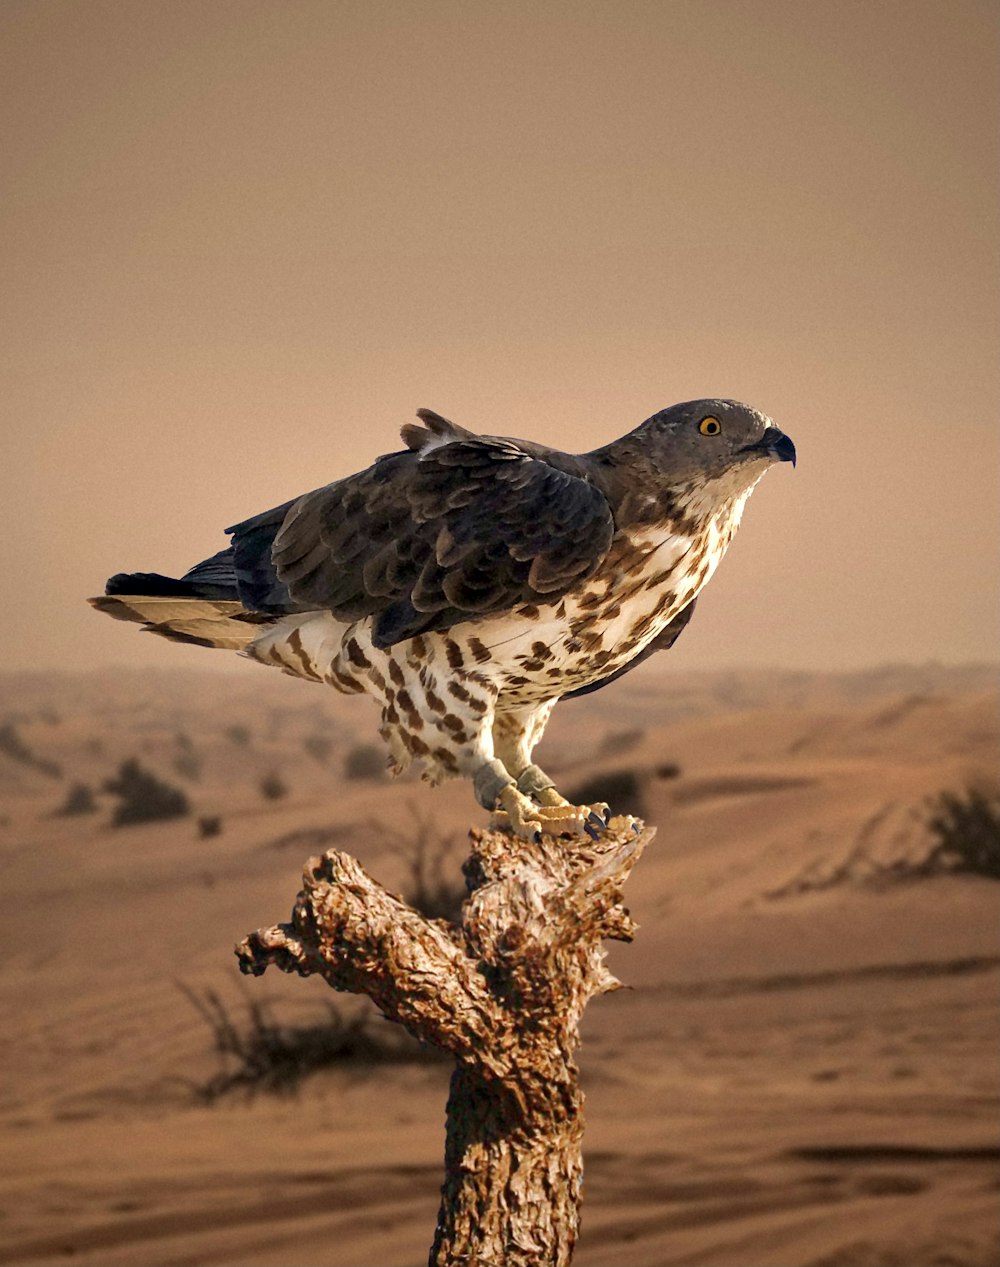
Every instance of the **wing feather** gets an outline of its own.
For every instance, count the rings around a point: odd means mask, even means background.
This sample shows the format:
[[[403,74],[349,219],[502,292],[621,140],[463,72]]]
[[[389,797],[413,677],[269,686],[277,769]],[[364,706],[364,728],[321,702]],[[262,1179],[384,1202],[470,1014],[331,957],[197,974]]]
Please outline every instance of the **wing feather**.
[[[601,490],[587,480],[582,462],[551,450],[542,458],[536,445],[529,454],[507,439],[474,435],[422,410],[427,431],[412,426],[405,434],[409,451],[386,455],[366,471],[305,495],[287,509],[273,538],[268,561],[295,608],[317,607],[349,621],[373,615],[375,643],[386,646],[425,630],[446,628],[474,615],[500,612],[525,601],[550,600],[593,572],[608,549],[615,529],[611,509]],[[234,529],[237,562],[245,532],[261,534],[260,517]]]

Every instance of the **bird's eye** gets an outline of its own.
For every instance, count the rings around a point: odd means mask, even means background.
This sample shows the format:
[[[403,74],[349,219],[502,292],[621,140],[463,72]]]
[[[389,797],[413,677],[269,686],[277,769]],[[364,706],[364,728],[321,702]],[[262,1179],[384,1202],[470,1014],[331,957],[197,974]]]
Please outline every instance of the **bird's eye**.
[[[722,428],[720,422],[715,416],[707,416],[700,421],[699,430],[702,435],[709,436],[715,436],[721,433]]]

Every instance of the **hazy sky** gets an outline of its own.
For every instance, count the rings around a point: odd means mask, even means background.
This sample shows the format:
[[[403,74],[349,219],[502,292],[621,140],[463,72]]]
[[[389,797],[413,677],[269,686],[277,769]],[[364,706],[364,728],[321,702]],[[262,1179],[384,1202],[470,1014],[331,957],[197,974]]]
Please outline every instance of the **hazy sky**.
[[[425,404],[467,425],[585,450],[626,431],[663,405],[707,394],[742,398],[768,413],[796,440],[801,462],[772,470],[751,500],[741,532],[674,654],[677,666],[749,665],[843,668],[893,660],[995,658],[998,608],[997,4],[964,0],[495,0],[4,0],[0,3],[2,410],[2,667],[221,663],[225,654],[167,644],[91,612],[83,603],[115,570],[179,571],[222,546],[221,527],[355,469],[397,446],[398,427]]]

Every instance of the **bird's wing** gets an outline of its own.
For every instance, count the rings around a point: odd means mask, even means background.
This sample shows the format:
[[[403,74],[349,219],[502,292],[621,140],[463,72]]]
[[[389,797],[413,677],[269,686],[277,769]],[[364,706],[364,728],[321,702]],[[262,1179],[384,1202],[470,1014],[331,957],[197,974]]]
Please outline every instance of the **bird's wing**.
[[[672,647],[691,619],[697,600],[693,600],[680,611],[658,635],[654,638],[634,657],[619,669],[603,678],[567,693],[560,698],[564,699],[577,698],[605,687],[631,671],[657,651],[667,650]]]
[[[513,440],[474,436],[423,410],[429,431],[410,426],[403,435],[411,451],[387,455],[363,472],[303,496],[285,512],[266,559],[255,570],[263,576],[272,568],[294,607],[326,609],[345,621],[372,615],[375,645],[387,646],[425,631],[442,629],[480,615],[498,613],[522,603],[551,602],[595,570],[607,551],[615,529],[611,509],[601,490],[571,471],[575,460],[552,452],[553,463],[521,450]],[[273,534],[273,520],[259,517],[233,529],[235,558],[251,576],[256,538],[265,543]]]

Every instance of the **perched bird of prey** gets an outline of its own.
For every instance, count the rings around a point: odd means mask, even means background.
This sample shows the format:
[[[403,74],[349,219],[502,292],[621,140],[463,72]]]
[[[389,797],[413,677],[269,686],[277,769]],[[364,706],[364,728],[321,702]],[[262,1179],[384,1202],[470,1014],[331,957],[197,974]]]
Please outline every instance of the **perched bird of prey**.
[[[690,618],[696,596],[710,578],[734,536],[749,494],[772,463],[795,460],[794,444],[761,413],[735,401],[709,399],[678,404],[653,415],[630,433],[592,452],[575,456],[528,441],[473,433],[426,409],[401,430],[406,449],[379,458],[368,468],[230,527],[231,545],[176,579],[148,573],[117,574],[93,606],[173,640],[230,649],[294,675],[377,699],[390,768],[399,772],[418,759],[431,783],[458,775],[472,780],[480,805],[505,814],[518,834],[575,834],[604,826],[606,807],[570,806],[531,757],[557,701],[601,688],[675,640]]]

